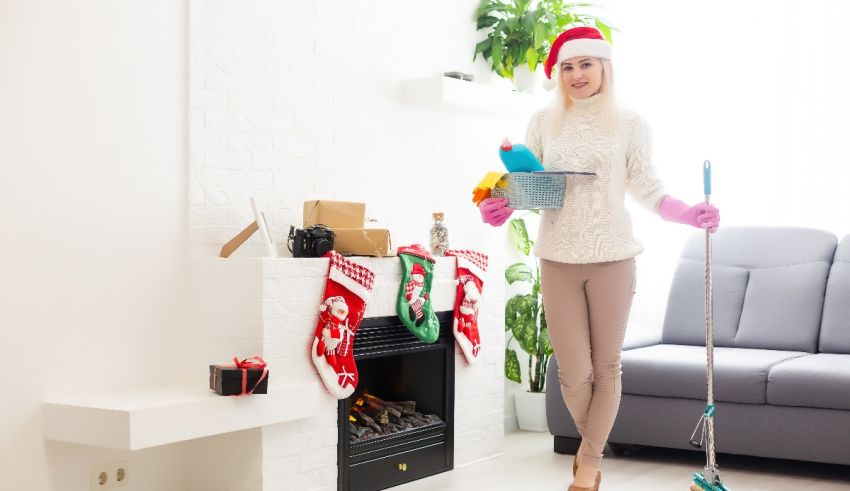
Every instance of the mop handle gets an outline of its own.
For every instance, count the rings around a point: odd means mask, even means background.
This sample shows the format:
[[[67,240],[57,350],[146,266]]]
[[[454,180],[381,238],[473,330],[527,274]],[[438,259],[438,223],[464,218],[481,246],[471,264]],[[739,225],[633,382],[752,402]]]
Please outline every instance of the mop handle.
[[[707,466],[712,472],[716,471],[715,437],[714,432],[714,414],[715,410],[714,401],[713,372],[713,334],[712,261],[712,252],[710,232],[706,228],[705,233],[705,309],[706,331],[707,363],[707,385],[708,393],[705,425],[706,429],[705,437],[707,445]],[[710,204],[711,186],[711,162],[705,159],[703,166],[703,178],[705,202]]]

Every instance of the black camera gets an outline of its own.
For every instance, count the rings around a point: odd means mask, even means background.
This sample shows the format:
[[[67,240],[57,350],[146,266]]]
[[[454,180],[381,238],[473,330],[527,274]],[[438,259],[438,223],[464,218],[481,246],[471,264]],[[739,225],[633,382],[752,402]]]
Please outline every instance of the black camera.
[[[321,257],[333,248],[334,232],[328,227],[324,225],[318,224],[313,226],[302,229],[297,229],[293,226],[290,227],[288,239],[288,248],[294,257]]]

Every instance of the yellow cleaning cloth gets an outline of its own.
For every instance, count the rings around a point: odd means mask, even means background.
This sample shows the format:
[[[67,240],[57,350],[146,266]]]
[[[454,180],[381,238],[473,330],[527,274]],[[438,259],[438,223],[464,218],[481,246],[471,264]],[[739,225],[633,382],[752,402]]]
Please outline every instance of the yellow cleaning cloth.
[[[505,173],[501,172],[488,172],[482,180],[478,183],[473,191],[473,201],[476,205],[485,199],[490,197],[492,189],[497,186],[504,187],[507,183],[500,182]]]

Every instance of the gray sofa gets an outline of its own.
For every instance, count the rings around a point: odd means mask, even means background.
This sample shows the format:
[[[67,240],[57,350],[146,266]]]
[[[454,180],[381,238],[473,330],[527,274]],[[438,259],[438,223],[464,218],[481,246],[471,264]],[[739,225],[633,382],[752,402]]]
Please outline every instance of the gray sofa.
[[[713,252],[716,433],[716,452],[850,465],[850,235],[838,243],[834,234],[813,229],[753,227],[723,227],[714,235]],[[608,442],[614,454],[630,453],[639,445],[703,451],[690,446],[689,439],[706,403],[706,364],[704,306],[704,236],[697,232],[685,247],[672,282],[663,327],[658,338],[625,344],[622,356],[622,396],[620,410]],[[552,357],[547,374],[547,417],[557,453],[574,453],[581,440],[561,397],[557,376],[557,360]]]

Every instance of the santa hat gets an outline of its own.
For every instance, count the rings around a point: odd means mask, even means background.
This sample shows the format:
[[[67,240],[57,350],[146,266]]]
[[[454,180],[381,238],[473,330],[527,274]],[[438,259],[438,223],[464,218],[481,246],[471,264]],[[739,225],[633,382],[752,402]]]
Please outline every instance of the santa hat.
[[[551,90],[557,85],[553,76],[552,71],[555,66],[564,60],[579,56],[587,56],[606,59],[612,59],[612,47],[597,28],[586,26],[570,28],[560,34],[553,43],[548,56],[544,65],[544,69],[547,79],[544,83],[545,90]]]
[[[411,275],[414,275],[418,274],[420,275],[425,276],[425,271],[422,265],[418,263],[414,263],[412,267]]]

